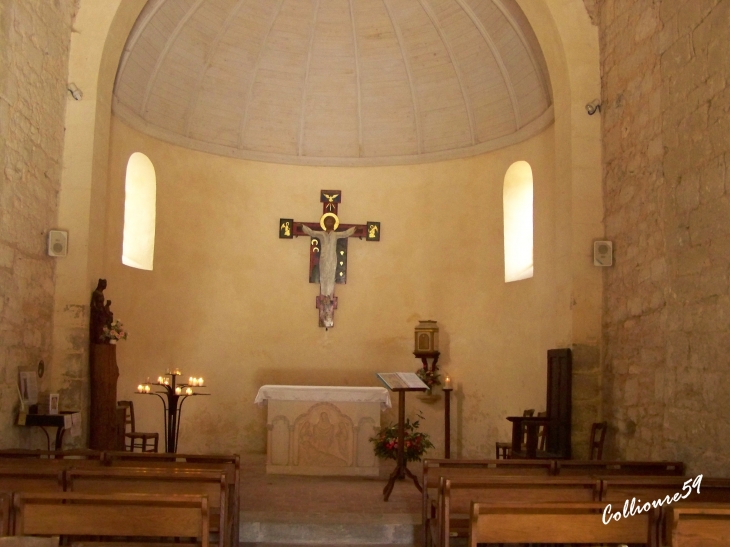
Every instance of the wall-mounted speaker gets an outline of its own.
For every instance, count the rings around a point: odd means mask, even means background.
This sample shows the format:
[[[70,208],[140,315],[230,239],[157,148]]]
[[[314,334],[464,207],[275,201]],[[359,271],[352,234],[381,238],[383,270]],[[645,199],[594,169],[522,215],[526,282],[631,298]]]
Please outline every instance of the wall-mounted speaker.
[[[68,232],[59,230],[50,230],[48,236],[48,247],[47,251],[49,256],[56,257],[63,257],[67,256],[68,248]]]
[[[594,265],[603,267],[612,266],[613,259],[612,254],[612,241],[594,241]]]

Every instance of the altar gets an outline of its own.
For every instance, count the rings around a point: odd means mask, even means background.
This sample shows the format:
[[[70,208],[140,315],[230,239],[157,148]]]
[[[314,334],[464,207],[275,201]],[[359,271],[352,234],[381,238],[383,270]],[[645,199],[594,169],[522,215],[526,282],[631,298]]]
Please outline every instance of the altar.
[[[379,464],[369,440],[380,428],[380,412],[391,407],[390,395],[385,388],[379,387],[289,386],[265,385],[260,388],[255,400],[256,405],[268,405],[267,420],[267,452],[266,469],[269,474],[377,476],[379,472]]]

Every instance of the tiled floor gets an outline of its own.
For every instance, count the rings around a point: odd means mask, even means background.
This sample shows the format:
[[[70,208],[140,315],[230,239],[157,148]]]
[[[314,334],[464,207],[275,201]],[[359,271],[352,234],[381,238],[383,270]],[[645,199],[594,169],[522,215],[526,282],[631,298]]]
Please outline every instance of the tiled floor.
[[[384,502],[382,492],[394,463],[383,465],[380,478],[267,475],[263,456],[246,456],[241,459],[241,517],[242,539],[245,547],[284,547],[321,544],[330,547],[340,546],[353,547],[365,544],[371,547],[393,544],[404,547],[419,543],[421,514],[421,494],[410,480],[398,481],[388,502]],[[420,475],[420,464],[412,465],[412,470]]]
[[[383,501],[382,491],[387,481],[388,474],[395,467],[392,463],[384,465],[381,469],[381,478],[337,477],[320,477],[277,475],[266,475],[264,456],[247,456],[241,459],[241,511],[246,512],[263,512],[297,514],[366,514],[386,516],[396,514],[402,515],[409,514],[417,515],[420,521],[421,503],[421,494],[410,480],[398,481],[387,503]],[[412,471],[420,476],[420,463],[411,466]]]

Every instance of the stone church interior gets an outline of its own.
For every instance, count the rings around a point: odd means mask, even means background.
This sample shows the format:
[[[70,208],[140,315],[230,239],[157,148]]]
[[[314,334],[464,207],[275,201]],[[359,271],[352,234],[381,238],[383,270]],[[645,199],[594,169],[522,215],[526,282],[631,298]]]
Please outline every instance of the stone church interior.
[[[105,545],[331,546],[598,545],[669,547],[730,545],[730,415],[721,402],[730,394],[730,174],[730,0],[0,0],[0,543],[14,546]]]

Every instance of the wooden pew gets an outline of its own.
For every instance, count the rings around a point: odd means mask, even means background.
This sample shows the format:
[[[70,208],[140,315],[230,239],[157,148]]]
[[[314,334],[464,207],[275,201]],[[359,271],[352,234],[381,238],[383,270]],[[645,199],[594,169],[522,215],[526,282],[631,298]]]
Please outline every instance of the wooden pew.
[[[232,540],[234,546],[238,546],[239,538],[240,498],[240,456],[236,454],[228,455],[204,454],[178,454],[129,452],[123,451],[104,451],[102,458],[102,463],[107,466],[118,467],[136,466],[151,467],[162,467],[168,469],[225,470],[227,479],[229,492],[229,505],[227,511],[229,515],[229,526],[228,535]]]
[[[88,449],[80,449],[61,451],[30,450],[24,449],[2,449],[0,452],[0,462],[9,459],[72,459],[95,460],[100,460],[102,456],[102,452]]]
[[[71,493],[16,493],[14,497],[15,527],[14,535],[75,536],[89,536],[139,538],[196,538],[201,547],[209,547],[209,530],[208,499],[202,496],[166,496],[131,494],[98,495]]]
[[[12,499],[12,493],[8,492],[0,492],[0,537],[8,536],[11,531],[10,527]]]
[[[554,460],[498,459],[477,460],[439,459],[424,459],[422,466],[422,524],[424,543],[426,547],[429,542],[431,512],[429,508],[438,504],[438,491],[441,478],[456,479],[464,479],[508,475],[548,476],[553,473],[554,465]]]
[[[66,470],[66,491],[89,494],[114,493],[129,493],[169,495],[192,495],[207,496],[211,521],[209,530],[219,535],[219,547],[230,546],[230,531],[228,509],[228,498],[229,492],[225,472],[218,470],[203,470],[127,467],[93,469],[87,468]]]
[[[610,477],[602,479],[601,501],[608,503],[621,503],[621,509],[626,500],[630,501],[635,498],[642,503],[663,500],[668,496],[671,500],[676,492],[682,496],[687,495],[688,490],[682,488],[687,481],[691,491],[687,498],[681,499],[675,499],[670,503],[674,504],[680,501],[684,503],[695,503],[699,502],[712,503],[730,503],[730,479],[702,478],[699,495],[692,485],[696,477]],[[670,504],[663,503],[664,507]]]
[[[439,502],[436,508],[436,518],[430,520],[430,538],[436,539],[435,546],[448,547],[450,538],[455,537],[467,537],[469,532],[469,513],[472,502],[483,503],[531,503],[554,502],[598,502],[602,486],[599,480],[589,477],[542,477],[494,476],[496,477],[467,480],[454,480],[442,478],[439,490]]]
[[[0,469],[0,491],[13,492],[19,491],[30,492],[62,492],[64,488],[64,470],[51,467],[47,469],[39,468],[26,468],[23,466],[2,466]]]
[[[555,471],[557,475],[565,475],[590,474],[598,476],[617,475],[627,476],[631,475],[652,476],[683,476],[685,468],[683,462],[672,462],[666,461],[662,462],[648,461],[612,461],[590,460],[555,460]]]
[[[672,547],[726,547],[730,542],[730,505],[696,503],[676,506],[665,509],[665,533],[668,545]]]
[[[697,477],[661,477],[655,476],[635,477],[609,477],[602,480],[601,501],[612,504],[611,512],[622,512],[627,501],[630,510],[632,499],[636,499],[635,507],[653,502],[658,507],[662,507],[662,512],[660,516],[660,540],[668,541],[664,534],[667,528],[665,524],[666,510],[678,503],[685,504],[708,503],[730,503],[730,479],[702,478],[700,485],[700,493],[692,486]],[[690,494],[684,486],[687,482]]]
[[[169,470],[173,472],[181,470],[212,471],[225,471],[228,491],[226,508],[227,524],[225,531],[226,537],[231,538],[234,545],[238,543],[240,460],[238,455],[145,454],[125,452],[73,451],[56,452],[21,450],[5,450],[0,453],[0,468],[8,468],[8,475],[14,475],[20,471],[26,475],[33,469],[40,476],[54,471],[59,475],[58,483],[63,484],[62,474],[68,469],[73,468],[77,469],[84,468],[96,469],[152,467]],[[28,482],[26,486],[16,487],[17,483],[8,485],[10,491],[51,491],[47,484],[43,487],[32,486],[40,484],[37,480],[33,483]],[[4,485],[0,480],[0,490]]]
[[[514,543],[567,544],[628,544],[654,546],[656,539],[656,528],[657,510],[607,524],[602,523],[603,503],[580,503],[488,504],[472,503],[470,513],[469,547],[477,547],[477,543]]]

